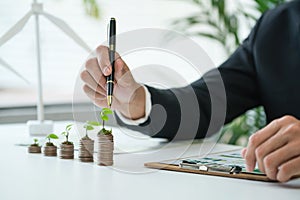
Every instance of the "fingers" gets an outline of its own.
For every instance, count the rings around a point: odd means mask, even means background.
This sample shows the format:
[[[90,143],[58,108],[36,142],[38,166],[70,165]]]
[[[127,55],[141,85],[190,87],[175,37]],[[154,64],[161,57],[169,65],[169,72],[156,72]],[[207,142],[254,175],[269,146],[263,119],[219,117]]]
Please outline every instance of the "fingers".
[[[300,152],[298,151],[293,151],[298,148],[300,144],[300,142],[295,142],[291,144],[293,145],[287,145],[280,148],[268,155],[263,159],[263,164],[265,168],[265,172],[268,178],[272,180],[277,180],[281,182],[285,182],[289,180],[291,177],[296,175],[299,176],[300,174],[300,161],[298,161],[300,158]],[[246,151],[247,153],[247,148],[243,148],[241,152],[242,157],[245,157]]]
[[[107,100],[106,95],[98,94],[100,93],[96,92],[91,88],[87,85],[84,85],[83,88],[84,91],[89,98],[93,101],[96,106],[102,107],[106,107],[107,105]],[[114,99],[113,103],[112,101],[111,109],[116,110],[120,109],[120,105],[121,105],[118,99]]]
[[[278,124],[277,120],[275,120],[272,122],[267,126],[263,129],[259,131],[253,135],[249,138],[249,141],[245,158],[247,169],[249,171],[253,171],[255,167],[256,161],[256,159],[255,152],[258,146],[260,145],[277,132],[280,128],[280,127]]]
[[[97,92],[96,92],[91,88],[87,85],[84,85],[83,88],[84,91],[89,98],[98,102],[105,101],[106,104],[106,96]]]
[[[279,171],[276,177],[277,180],[281,182],[285,182],[292,178],[292,176],[299,175],[300,173],[300,158],[299,156],[285,163],[279,167]]]
[[[114,98],[112,108],[119,110],[126,111],[121,113],[127,116],[133,116],[133,118],[143,115],[144,109],[144,90],[141,92],[141,85],[136,82],[133,77],[128,67],[119,55],[118,53],[115,54],[114,69],[114,75],[115,85],[113,93]],[[99,46],[96,50],[96,57],[89,59],[86,63],[86,69],[81,74],[81,79],[85,82],[84,91],[95,104],[101,107],[106,106],[107,102],[105,96],[106,98],[106,77],[112,73],[112,67],[109,60],[109,51],[107,47],[103,46]],[[133,107],[139,107],[139,109],[125,109],[129,104],[130,108]],[[142,93],[143,95],[137,95]]]
[[[125,88],[131,88],[135,87],[136,83],[128,67],[124,61],[123,61],[121,57],[119,57],[115,62],[115,78],[116,82],[122,89]]]
[[[108,47],[101,45],[96,49],[97,57],[97,61],[101,71],[104,75],[105,76],[109,76],[112,72],[112,67],[109,58],[109,51]],[[120,59],[120,55],[116,52],[115,53],[115,76],[117,76],[120,72],[126,72],[126,70],[128,68],[123,60],[118,60]],[[125,68],[123,69],[124,66],[126,69]],[[123,73],[121,73],[122,76]],[[123,71],[124,69],[125,71]],[[115,77],[117,78],[119,77]]]
[[[241,151],[241,155],[244,159],[247,151],[247,148],[243,148]]]
[[[299,149],[300,143],[300,121],[292,116],[285,116],[277,120],[275,120],[263,129],[259,131],[251,137],[247,149],[242,150],[241,154],[245,158],[247,166],[247,170],[253,171],[256,161],[257,161],[260,170],[265,173],[270,179],[277,180],[284,182],[288,180],[293,176],[300,173],[300,162],[298,158],[300,157],[300,153]]]
[[[260,170],[261,171],[265,173],[266,173],[265,167],[267,167],[267,171],[269,172],[272,171],[271,174],[273,174],[275,169],[274,168],[270,168],[270,166],[265,166],[265,157],[272,152],[280,148],[286,144],[287,144],[288,140],[280,134],[280,133],[285,130],[280,129],[278,133],[269,138],[270,139],[266,141],[256,148],[255,152],[255,156],[257,160],[258,166]]]
[[[112,71],[111,66],[109,59],[109,51],[108,47],[102,45],[98,47],[97,47],[96,51],[97,57],[98,66],[99,66],[101,71],[105,76],[109,76],[110,75]]]
[[[94,82],[95,82],[105,90],[106,79],[103,75],[98,64],[98,62],[96,58],[92,58],[88,60],[87,59],[85,66],[85,67],[87,71],[91,76],[94,80]],[[85,74],[80,74],[83,76],[80,78],[87,78],[82,80],[91,82],[93,81],[89,79],[91,78]]]
[[[102,87],[98,85],[94,79],[87,70],[86,70],[81,73],[81,78],[86,84],[87,85],[96,92],[103,95],[106,95],[106,90]]]
[[[122,87],[129,87],[133,84],[135,83],[134,79],[127,65],[126,64],[117,52],[115,53],[114,70],[114,74],[116,83],[117,83]],[[106,76],[110,75],[112,72],[112,67],[109,60],[109,51],[108,47],[104,46],[100,46],[96,49],[97,55],[97,64],[98,68],[103,75]],[[96,64],[92,64],[93,67]]]
[[[263,164],[265,168],[265,172],[268,177],[273,180],[276,180],[277,178],[278,170],[282,164],[300,155],[300,151],[294,151],[299,147],[299,143],[298,142],[294,142],[287,145],[286,145],[281,148],[280,148],[266,156],[263,161]]]
[[[115,61],[115,77],[117,80],[121,79],[124,74],[129,71],[129,69],[126,64],[121,57],[118,57]]]

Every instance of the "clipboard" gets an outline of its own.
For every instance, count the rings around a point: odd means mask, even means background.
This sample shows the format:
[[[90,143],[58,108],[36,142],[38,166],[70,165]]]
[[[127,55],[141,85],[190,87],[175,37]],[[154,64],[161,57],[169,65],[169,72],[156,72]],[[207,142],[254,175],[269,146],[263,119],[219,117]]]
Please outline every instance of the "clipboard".
[[[266,175],[259,171],[257,167],[253,172],[247,172],[245,168],[245,163],[244,159],[240,155],[240,150],[229,150],[231,151],[226,151],[210,154],[206,156],[193,156],[185,158],[176,159],[157,162],[149,162],[144,164],[145,167],[155,169],[173,171],[186,173],[190,173],[202,175],[218,176],[222,177],[242,179],[257,181],[270,182],[278,182],[268,178]],[[300,178],[300,175],[292,177],[295,178]]]

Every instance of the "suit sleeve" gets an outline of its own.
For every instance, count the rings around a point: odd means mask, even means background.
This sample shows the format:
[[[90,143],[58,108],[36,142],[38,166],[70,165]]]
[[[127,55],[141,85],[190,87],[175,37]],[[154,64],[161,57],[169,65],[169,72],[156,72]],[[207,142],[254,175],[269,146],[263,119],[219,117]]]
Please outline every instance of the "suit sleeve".
[[[263,18],[262,16],[253,29],[248,37],[238,49],[220,66],[204,74],[202,78],[185,87],[180,88],[162,89],[164,90],[146,86],[151,94],[152,108],[150,116],[146,122],[137,126],[126,125],[117,119],[119,124],[154,137],[166,138],[170,140],[175,140],[199,138],[203,138],[208,135],[218,132],[222,126],[242,114],[246,111],[261,104],[257,81],[254,58],[253,57],[253,46],[255,42],[256,31],[259,31],[259,26]]]

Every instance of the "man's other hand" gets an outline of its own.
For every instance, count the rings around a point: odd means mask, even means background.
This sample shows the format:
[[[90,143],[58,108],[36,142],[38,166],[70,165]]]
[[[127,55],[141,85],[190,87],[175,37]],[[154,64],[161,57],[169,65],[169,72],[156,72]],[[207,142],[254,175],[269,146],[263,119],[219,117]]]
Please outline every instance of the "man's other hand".
[[[242,152],[242,156],[245,158],[248,171],[253,171],[257,162],[260,171],[265,173],[268,177],[273,180],[277,180],[281,182],[285,182],[289,180],[292,176],[300,174],[300,121],[294,117],[290,116],[284,116],[284,117],[277,119],[273,121],[268,125],[254,134],[249,138],[249,142],[247,147]]]

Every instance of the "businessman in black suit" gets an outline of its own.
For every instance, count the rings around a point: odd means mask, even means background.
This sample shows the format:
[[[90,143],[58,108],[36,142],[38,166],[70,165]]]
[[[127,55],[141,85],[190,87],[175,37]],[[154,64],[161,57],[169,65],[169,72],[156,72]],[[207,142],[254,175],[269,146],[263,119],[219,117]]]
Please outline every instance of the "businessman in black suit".
[[[201,138],[218,131],[223,124],[216,121],[209,130],[211,116],[211,98],[206,85],[215,83],[220,72],[225,87],[226,99],[220,100],[219,106],[226,107],[225,123],[229,122],[249,109],[262,105],[266,112],[268,125],[251,136],[247,147],[241,153],[245,157],[248,171],[252,171],[257,161],[260,170],[266,173],[269,178],[283,182],[288,181],[293,175],[300,174],[300,116],[300,1],[294,1],[282,5],[272,10],[268,11],[260,18],[248,37],[238,49],[221,66],[208,72],[200,79],[192,83],[189,87],[162,90],[140,84],[135,81],[124,61],[119,57],[115,62],[115,76],[116,82],[114,92],[114,99],[112,107],[117,111],[120,118],[139,122],[138,126],[127,125],[119,119],[119,123],[139,130],[154,137],[161,137],[172,139],[179,135],[178,139],[190,139],[188,127],[178,132],[181,116],[180,106],[177,97],[188,95],[190,91],[196,94],[199,105],[200,119],[189,119],[189,123],[199,125],[195,138]],[[99,46],[97,50],[97,57],[90,59],[86,62],[86,69],[82,72],[81,77],[85,83],[84,88],[85,93],[90,97],[95,104],[101,107],[106,107],[106,100],[105,77],[111,73],[111,67],[109,63],[107,46]],[[152,107],[159,104],[165,109],[167,116],[165,123],[159,130],[155,127],[161,116],[156,109],[147,110],[147,101],[152,103]]]

